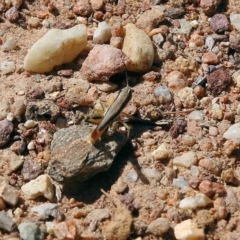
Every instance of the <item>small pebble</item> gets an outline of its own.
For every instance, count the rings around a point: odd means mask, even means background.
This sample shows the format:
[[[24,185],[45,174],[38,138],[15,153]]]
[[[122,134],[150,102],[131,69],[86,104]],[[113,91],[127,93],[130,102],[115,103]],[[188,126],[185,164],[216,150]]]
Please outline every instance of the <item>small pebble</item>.
[[[185,220],[177,224],[174,228],[174,234],[177,240],[204,240],[205,238],[205,236],[204,229],[198,228],[197,224],[190,219],[186,220]]]
[[[7,101],[1,101],[0,104],[0,120],[1,120],[5,119],[10,112],[10,103]]]
[[[0,211],[0,229],[4,230],[8,232],[12,232],[16,227],[16,223],[12,220],[8,213],[4,211]]]
[[[170,91],[167,86],[163,85],[158,87],[157,86],[154,90],[154,94],[156,98],[157,97],[159,99],[160,103],[165,104],[163,103],[168,103],[172,101],[172,95]]]
[[[73,8],[73,12],[77,15],[81,15],[79,16],[85,17],[90,16],[93,11],[92,7],[88,0],[80,0],[82,1],[78,1],[74,4]]]
[[[137,181],[138,179],[138,175],[135,171],[131,171],[127,174],[126,178],[126,182],[129,183],[133,183]]]
[[[193,89],[189,87],[185,87],[185,88],[180,89],[178,93],[178,97],[179,97],[182,103],[185,108],[191,108],[195,107],[195,106],[197,102],[197,98],[193,91]]]
[[[16,7],[12,7],[6,11],[5,16],[11,23],[12,21],[12,23],[17,21],[19,17],[19,12],[17,8]]]
[[[201,167],[205,169],[211,173],[217,176],[219,176],[221,173],[221,167],[219,163],[213,159],[208,158],[204,158],[200,160],[198,164]]]
[[[19,196],[19,191],[13,187],[3,182],[0,185],[0,197],[8,204],[12,206],[15,206],[17,204]]]
[[[52,235],[53,233],[54,235],[54,228],[56,224],[57,223],[47,221],[46,220],[45,225],[46,223],[47,233]]]
[[[215,208],[218,215],[218,220],[222,219],[226,219],[226,217],[227,217],[229,213],[227,209],[227,206],[223,198],[219,198],[215,199],[213,203],[214,205],[214,210]]]
[[[219,104],[215,103],[212,105],[212,113],[211,115],[214,120],[221,120],[223,116],[223,112],[222,109],[221,109]]]
[[[3,120],[1,121],[0,122],[0,147],[4,146],[10,139],[11,134],[13,130],[13,123],[7,120]]]
[[[196,139],[193,137],[187,134],[184,134],[182,137],[182,142],[184,145],[192,147],[196,142]]]
[[[18,92],[19,97],[20,96],[21,96],[25,95],[25,91],[21,90]]]
[[[211,35],[208,35],[205,40],[205,44],[208,48],[210,52],[211,51],[215,43],[215,41]]]
[[[160,181],[163,175],[161,172],[160,172],[155,168],[146,168],[142,169],[142,174],[144,174],[147,178],[157,180],[155,181]]]
[[[76,230],[76,226],[74,222],[75,221],[65,221],[67,222],[62,222],[55,225],[54,228],[54,234],[59,240],[64,239],[71,240],[75,240],[76,238],[77,231]]]
[[[123,44],[122,50],[130,60],[126,65],[127,70],[135,72],[145,72],[149,71],[152,66],[154,57],[154,50],[152,42],[148,35],[142,30],[138,28],[133,24],[129,23],[124,27],[126,32]]]
[[[101,10],[104,5],[104,1],[102,0],[90,0],[90,2],[94,10]]]
[[[147,73],[142,76],[145,81],[154,81],[159,78],[160,78],[160,73],[152,71],[151,71]]]
[[[230,13],[230,20],[231,24],[234,28],[240,32],[240,14],[232,13]]]
[[[94,84],[100,91],[105,92],[111,92],[117,89],[118,87],[118,85],[111,82],[99,82],[101,83],[97,82],[94,82]]]
[[[189,120],[202,121],[204,120],[204,116],[203,112],[198,110],[196,110],[192,111],[189,115]]]
[[[7,117],[5,118],[9,121],[12,122],[13,121],[15,117],[14,117],[13,113],[8,113]]]
[[[206,52],[208,53],[204,53],[202,57],[202,62],[208,64],[214,65],[218,64],[219,61],[217,55],[215,53],[211,52]]]
[[[0,63],[0,73],[4,75],[10,74],[14,72],[16,67],[14,62],[12,61],[4,61]]]
[[[187,197],[181,200],[179,206],[181,209],[188,210],[193,210],[199,208],[204,207],[213,202],[204,194],[200,193],[199,193],[192,197]]]
[[[192,165],[190,168],[191,173],[193,177],[198,177],[200,173],[199,168],[196,166]]]
[[[208,16],[210,16],[216,12],[217,8],[221,3],[223,1],[219,0],[212,1],[206,0],[200,0],[200,6],[205,14]]]
[[[98,24],[98,28],[94,31],[93,39],[93,43],[98,44],[102,44],[109,41],[111,37],[111,26],[108,25],[107,22],[103,21]]]
[[[24,215],[22,214],[24,213],[22,209],[18,207],[18,209],[17,207],[14,211],[14,216],[19,218]]]
[[[149,224],[147,228],[147,232],[149,232],[157,236],[160,236],[166,232],[167,232],[170,227],[170,225],[169,221],[165,218],[157,218],[157,219],[153,221]]]
[[[92,81],[109,81],[109,78],[115,74],[124,71],[125,67],[125,65],[129,60],[127,56],[119,49],[113,47],[109,45],[104,45],[96,44],[90,52],[85,60],[82,65],[81,72],[82,76],[85,80]],[[116,64],[112,64],[113,61]]]
[[[218,134],[218,128],[216,127],[210,126],[209,129],[209,135],[212,136],[217,136]]]
[[[24,127],[25,125],[26,129],[30,129],[35,127],[38,123],[38,122],[31,120],[27,120],[24,124]]]
[[[182,19],[178,19],[179,25],[180,23],[180,29],[179,27],[175,27],[174,30],[177,34],[185,35],[185,33],[188,37],[190,35],[192,28],[191,22],[185,19],[186,18],[180,18]]]
[[[49,177],[45,174],[46,175],[42,175],[33,180],[32,180],[21,187],[21,189],[26,199],[34,199],[38,197],[39,196],[43,196],[50,200],[54,197],[54,188]]]
[[[195,153],[191,151],[190,151],[188,152],[187,152],[178,157],[175,157],[173,160],[173,165],[189,168],[193,165],[196,165],[197,161],[197,157]]]
[[[193,91],[194,93],[197,97],[199,99],[203,98],[205,94],[205,88],[199,85],[195,87]]]
[[[224,138],[232,141],[238,144],[239,146],[240,144],[240,123],[237,123],[233,125],[228,128],[228,129],[223,135]]]
[[[237,186],[239,183],[238,179],[235,176],[235,174],[233,169],[228,169],[223,171],[222,170],[221,177],[223,180],[224,181],[229,184],[233,184],[233,185]]]
[[[228,30],[229,28],[229,22],[225,14],[215,14],[211,19],[210,24],[211,28],[217,33],[221,33]]]
[[[11,51],[15,49],[16,49],[17,45],[17,40],[16,42],[15,38],[11,38],[9,39],[1,46],[1,50],[4,51],[9,52],[7,51]]]
[[[207,76],[207,82],[208,84],[207,89],[211,91],[212,92],[214,96],[216,96],[222,93],[232,81],[232,77],[231,76],[226,69],[222,68],[220,68],[215,71],[211,73]]]
[[[162,160],[168,158],[169,151],[168,151],[166,146],[164,143],[160,145],[156,150],[152,152],[152,156],[154,159],[155,160]]]
[[[89,213],[84,220],[84,222],[88,223],[88,224],[92,222],[93,221],[103,221],[109,218],[110,218],[110,213],[108,209],[95,209]]]
[[[168,195],[168,191],[165,189],[159,189],[157,192],[157,197],[162,200],[166,200]]]
[[[37,17],[30,17],[27,21],[28,26],[32,28],[36,28],[40,26],[41,24],[41,22],[39,18]]]
[[[41,230],[36,223],[30,222],[23,222],[18,225],[18,229],[20,234],[21,239],[24,240],[36,240],[34,239],[40,240],[44,240],[44,234]]]
[[[189,185],[188,181],[184,178],[185,177],[180,176],[177,178],[173,179],[173,186],[180,188],[181,192],[184,192],[185,190]]]
[[[199,188],[200,192],[201,192],[209,197],[211,197],[216,194],[218,194],[220,196],[224,195],[226,193],[225,189],[223,185],[219,183],[208,181],[210,180],[204,180],[200,183]]]
[[[200,23],[196,20],[191,21],[190,23],[193,28],[197,28],[199,24]]]
[[[169,89],[173,91],[178,91],[183,88],[187,86],[186,78],[185,77],[183,73],[179,71],[174,71],[170,72],[166,78],[166,80],[168,84]]]
[[[57,204],[51,203],[43,203],[43,204],[36,206],[31,209],[32,212],[36,212],[37,213],[44,219],[46,219],[50,217],[53,217],[59,220],[60,219],[61,221],[61,216],[57,208]]]
[[[27,149],[30,150],[30,151],[35,149],[35,142],[34,141],[30,141],[27,146]]]
[[[239,32],[235,30],[234,30],[230,32],[229,39],[229,43],[231,48],[238,52],[240,52],[240,32]]]
[[[152,8],[145,11],[141,14],[140,15],[137,20],[136,26],[141,29],[142,29],[146,32],[149,32],[160,25],[159,24],[163,19],[164,21],[165,15],[162,8],[159,8],[159,6],[153,6]]]
[[[189,48],[193,48],[200,47],[204,45],[204,40],[203,38],[200,34],[194,33],[191,35],[191,37],[189,41]]]

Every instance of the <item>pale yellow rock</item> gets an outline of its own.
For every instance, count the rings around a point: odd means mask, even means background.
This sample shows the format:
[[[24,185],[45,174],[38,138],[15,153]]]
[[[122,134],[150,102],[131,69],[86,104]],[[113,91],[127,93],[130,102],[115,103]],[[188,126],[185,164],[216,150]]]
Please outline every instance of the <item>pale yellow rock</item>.
[[[40,176],[33,180],[32,180],[21,187],[21,189],[26,199],[34,199],[38,197],[39,196],[43,196],[51,201],[54,196],[54,188],[50,178],[47,174],[43,174],[45,175],[40,175]]]
[[[165,144],[164,143],[160,145],[156,150],[152,152],[152,156],[154,159],[155,160],[162,160],[168,158],[168,151]]]
[[[64,30],[58,29],[53,29],[49,30],[46,34],[33,45],[26,56],[24,60],[24,68],[29,71],[42,73],[47,72],[51,70],[56,66],[73,61],[80,52],[86,47],[87,43],[87,28],[84,24],[80,24],[68,29]]]
[[[142,30],[137,28],[134,24],[130,23],[129,23],[124,27],[125,29],[125,37],[124,39],[122,51],[128,56],[130,60],[126,67],[128,71],[139,72],[145,72],[149,71],[152,65],[154,57],[154,49],[151,40],[147,34]]]
[[[176,238],[176,239],[181,240],[204,240],[205,238],[204,230],[197,227],[197,224],[190,219],[183,221],[175,226],[174,229],[174,234]]]

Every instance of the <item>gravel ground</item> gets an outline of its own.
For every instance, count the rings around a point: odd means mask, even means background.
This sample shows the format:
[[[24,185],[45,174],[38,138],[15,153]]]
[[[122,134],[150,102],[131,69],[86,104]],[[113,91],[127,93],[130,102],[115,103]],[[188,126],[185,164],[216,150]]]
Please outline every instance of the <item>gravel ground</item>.
[[[35,1],[13,0],[2,0],[0,4],[0,98],[0,216],[0,239],[25,240],[57,239],[61,240],[94,239],[142,240],[159,239],[215,239],[240,239],[240,187],[239,145],[240,136],[240,2],[232,0],[227,1],[217,0],[144,0],[79,0],[39,0]],[[133,95],[122,112],[129,117],[130,135],[127,139],[127,127],[118,124],[95,142],[94,126],[84,120],[93,120],[92,114],[99,115],[113,103],[121,89],[127,89],[126,74]]]

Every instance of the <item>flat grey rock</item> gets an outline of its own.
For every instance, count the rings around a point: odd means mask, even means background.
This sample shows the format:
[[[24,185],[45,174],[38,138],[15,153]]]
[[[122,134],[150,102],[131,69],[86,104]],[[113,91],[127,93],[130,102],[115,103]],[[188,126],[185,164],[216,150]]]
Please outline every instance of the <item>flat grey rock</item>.
[[[51,159],[47,170],[50,177],[56,181],[61,183],[65,183],[73,180],[84,181],[96,174],[100,172],[108,170],[112,164],[114,159],[127,141],[127,137],[119,132],[115,132],[111,135],[108,133],[99,141],[94,145],[90,142],[90,135],[93,128],[88,125],[81,125],[77,126],[74,126],[57,131],[54,135],[51,145]]]

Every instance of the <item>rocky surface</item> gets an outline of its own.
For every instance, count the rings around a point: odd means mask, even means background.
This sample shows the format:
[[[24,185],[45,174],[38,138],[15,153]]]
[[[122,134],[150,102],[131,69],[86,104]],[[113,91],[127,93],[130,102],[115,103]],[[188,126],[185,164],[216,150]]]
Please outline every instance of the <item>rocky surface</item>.
[[[121,0],[115,1],[93,0],[59,1],[43,0],[35,1],[0,1],[1,22],[0,27],[0,212],[0,239],[7,240],[33,239],[60,240],[99,239],[139,240],[162,239],[240,239],[240,207],[239,203],[240,189],[239,147],[240,121],[240,26],[239,1],[207,0],[189,1],[147,1]],[[120,121],[114,123],[93,146],[89,140],[95,126],[85,120],[98,124],[104,114],[127,84],[131,87],[132,97],[120,117]]]
[[[88,179],[98,173],[104,171],[108,170],[111,166],[115,157],[126,143],[127,138],[123,135],[116,132],[111,136],[107,136],[102,140],[93,145],[90,141],[90,135],[93,128],[86,125],[80,126],[74,126],[67,128],[62,129],[58,131],[53,135],[53,139],[51,145],[51,160],[48,167],[48,174],[55,180],[59,182],[64,183],[73,180],[83,181]]]

